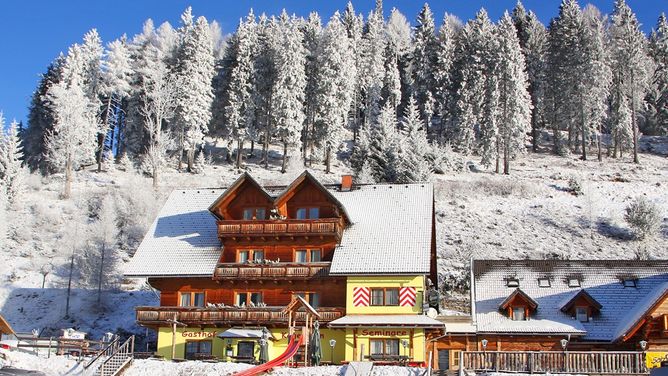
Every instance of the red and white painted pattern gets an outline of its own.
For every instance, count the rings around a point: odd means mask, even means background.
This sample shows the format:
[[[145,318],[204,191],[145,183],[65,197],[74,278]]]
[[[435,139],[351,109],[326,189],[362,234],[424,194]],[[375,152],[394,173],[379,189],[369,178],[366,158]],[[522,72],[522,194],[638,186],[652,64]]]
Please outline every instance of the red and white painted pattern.
[[[414,287],[403,287],[400,289],[399,298],[400,306],[414,306],[416,302],[416,288]]]
[[[355,307],[366,307],[370,305],[370,289],[366,287],[354,287],[353,292],[353,303]]]

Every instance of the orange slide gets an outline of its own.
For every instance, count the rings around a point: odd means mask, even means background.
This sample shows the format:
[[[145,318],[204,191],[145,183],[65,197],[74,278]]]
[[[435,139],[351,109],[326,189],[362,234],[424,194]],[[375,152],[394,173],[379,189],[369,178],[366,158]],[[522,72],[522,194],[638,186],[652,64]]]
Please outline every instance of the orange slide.
[[[233,374],[236,376],[250,376],[257,375],[270,369],[281,365],[293,356],[295,355],[299,348],[303,343],[303,336],[296,337],[298,336],[294,335],[291,338],[287,348],[284,353],[272,360],[264,364],[259,365],[240,372]]]

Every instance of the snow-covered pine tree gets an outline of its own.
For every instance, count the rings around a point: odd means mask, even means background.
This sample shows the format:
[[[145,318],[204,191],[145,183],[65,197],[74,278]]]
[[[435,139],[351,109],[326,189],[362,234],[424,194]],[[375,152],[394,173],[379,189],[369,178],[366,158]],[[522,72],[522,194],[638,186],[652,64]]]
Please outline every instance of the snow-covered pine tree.
[[[384,68],[385,59],[384,55],[386,42],[383,15],[372,11],[369,15],[365,27],[365,31],[363,35],[361,57],[362,61],[361,82],[362,88],[364,95],[364,116],[363,127],[376,122],[376,118],[379,114],[381,105],[383,80],[385,75]]]
[[[275,18],[267,19],[266,15],[261,15],[257,28],[257,47],[255,48],[257,55],[253,66],[254,82],[252,89],[252,98],[255,109],[255,129],[254,133],[263,140],[262,153],[262,158],[265,168],[268,168],[269,162],[269,145],[271,140],[274,135],[273,110],[272,97],[277,74],[275,62],[275,51],[277,50],[279,31],[278,23]]]
[[[86,93],[86,88],[84,84],[86,77],[86,65],[82,63],[84,55],[80,45],[74,44],[69,50],[63,69],[63,80],[51,86],[47,92],[48,101],[53,112],[55,121],[53,128],[48,135],[46,146],[48,162],[58,170],[65,172],[65,186],[62,194],[63,198],[69,198],[71,194],[71,186],[74,171],[83,163],[89,161],[94,155],[98,129],[97,116],[98,103],[92,103]]]
[[[351,112],[350,121],[350,127],[353,131],[353,140],[357,141],[358,132],[361,126],[361,120],[363,117],[363,107],[362,102],[363,94],[362,90],[363,86],[362,77],[364,62],[362,58],[362,54],[363,46],[362,42],[363,18],[361,14],[357,15],[354,10],[352,3],[349,1],[343,14],[342,21],[345,27],[349,41],[349,47],[354,60],[354,77],[350,78],[354,81],[354,88],[350,111]]]
[[[315,141],[314,129],[315,125],[316,109],[315,99],[318,82],[318,68],[316,55],[318,50],[322,31],[322,25],[320,17],[317,12],[311,12],[309,16],[302,26],[303,42],[306,53],[306,63],[305,72],[307,83],[306,82],[304,110],[305,116],[305,122],[303,127],[302,142],[302,154],[304,162],[309,161],[313,158],[313,144]],[[309,151],[311,154],[309,158]]]
[[[279,20],[279,40],[275,58],[277,76],[272,95],[272,104],[274,108],[274,116],[277,136],[283,145],[283,158],[281,172],[285,174],[286,170],[289,149],[293,148],[299,141],[304,121],[304,92],[306,85],[305,67],[306,61],[306,52],[301,41],[302,35],[294,18],[289,17],[284,9]]]
[[[580,87],[578,91],[580,103],[579,129],[581,133],[582,151],[582,159],[587,160],[587,149],[590,143],[596,141],[598,152],[598,160],[602,161],[602,155],[600,142],[602,124],[606,116],[611,75],[605,43],[604,20],[598,9],[590,4],[585,7],[582,13],[582,22],[583,30],[580,36],[580,43],[582,50],[581,56],[582,62],[577,74],[581,76],[579,83]]]
[[[368,163],[376,182],[396,182],[398,177],[399,157],[399,141],[397,133],[397,121],[396,114],[392,105],[388,102],[382,109],[375,124],[372,124],[369,134]]]
[[[214,63],[213,46],[208,21],[202,16],[193,22],[191,8],[187,8],[182,17],[183,26],[179,30],[181,37],[181,44],[177,57],[177,64],[175,70],[179,88],[179,98],[175,121],[177,125],[180,147],[187,152],[187,165],[188,171],[192,171],[194,162],[195,151],[207,131],[211,118],[211,106],[213,99],[212,82],[214,74]]]
[[[533,11],[526,12],[520,1],[513,11],[512,16],[518,35],[523,54],[525,58],[526,66],[529,79],[529,92],[531,96],[532,104],[532,116],[531,120],[532,128],[532,150],[537,153],[540,140],[540,131],[544,124],[545,108],[545,104],[544,95],[546,83],[546,63],[545,63],[547,48],[547,30]]]
[[[369,129],[360,129],[357,139],[354,144],[349,161],[352,169],[355,173],[356,177],[360,173],[364,166],[368,166],[367,159],[369,153],[370,131]]]
[[[510,161],[517,154],[525,151],[525,140],[526,134],[530,129],[531,107],[531,100],[528,90],[528,78],[526,72],[524,59],[515,27],[510,15],[506,12],[500,21],[497,30],[498,61],[496,70],[498,79],[499,103],[498,108],[499,120],[498,118],[499,140],[503,154],[504,174],[510,174]]]
[[[434,67],[435,93],[435,105],[440,117],[440,121],[437,138],[439,143],[443,143],[447,140],[451,140],[453,136],[452,124],[453,122],[453,110],[455,94],[454,69],[456,43],[459,33],[463,26],[461,21],[455,16],[446,13],[438,33],[438,39],[436,47],[436,61]]]
[[[7,238],[8,226],[7,203],[6,194],[0,185],[0,246],[2,249],[6,249],[6,242]]]
[[[650,65],[646,47],[647,41],[642,31],[636,16],[624,0],[616,0],[609,27],[611,58],[612,62],[611,66],[613,77],[613,86],[618,85],[612,90],[619,90],[627,97],[631,114],[631,125],[633,148],[633,163],[639,163],[638,146],[638,128],[637,113],[642,103],[644,97],[649,87],[650,73]]]
[[[344,26],[341,21],[339,13],[337,11],[329,21],[323,33],[317,53],[316,63],[318,67],[317,83],[314,100],[315,110],[316,131],[314,135],[318,143],[325,151],[325,159],[326,173],[331,172],[331,164],[332,154],[336,153],[344,141],[346,120],[352,100],[354,87],[354,60],[349,45],[349,40]]]
[[[650,41],[650,53],[654,62],[654,70],[651,82],[653,83],[652,90],[648,96],[648,100],[650,107],[650,116],[652,120],[652,131],[656,134],[668,134],[668,21],[664,12],[658,19],[657,24],[651,34]]]
[[[36,89],[32,95],[31,101],[29,106],[28,123],[28,127],[22,134],[25,159],[27,166],[33,171],[38,170],[44,174],[49,173],[49,165],[46,160],[46,149],[45,145],[47,136],[55,121],[53,112],[47,101],[46,95],[50,86],[58,82],[62,79],[62,69],[65,59],[65,55],[61,54],[48,66],[46,71],[41,77]]]
[[[575,91],[578,86],[578,65],[581,60],[579,55],[581,50],[579,43],[582,30],[581,11],[576,0],[562,0],[559,11],[559,15],[551,21],[548,36],[547,69],[547,83],[546,98],[548,102],[546,118],[553,131],[554,152],[561,155],[565,152],[561,134],[562,130],[568,130],[568,146],[571,147],[575,137],[575,122],[579,113],[578,106],[580,97]]]
[[[412,52],[412,46],[411,27],[409,22],[405,16],[397,9],[393,7],[386,26],[386,32],[387,44],[385,54],[385,72],[383,92],[383,97],[385,101],[389,97],[396,102],[396,113],[405,108],[407,101],[403,94],[409,95],[412,82],[410,67],[410,60]]]
[[[395,108],[395,112],[397,111],[401,101],[401,77],[399,69],[399,62],[398,55],[394,49],[392,48],[390,42],[386,46],[385,55],[383,86],[381,92],[381,104],[390,103]]]
[[[125,36],[108,44],[106,56],[102,63],[102,70],[101,87],[100,92],[104,99],[104,104],[102,114],[102,128],[98,138],[98,173],[102,168],[103,157],[105,150],[114,150],[114,138],[115,132],[120,131],[117,127],[120,119],[122,108],[122,102],[130,93],[132,89],[131,83],[133,74],[130,57],[130,53]]]
[[[18,132],[18,127],[19,123],[15,120],[11,122],[9,128],[4,132],[4,120],[0,112],[0,134],[4,133],[0,138],[0,190],[5,190],[7,202],[11,205],[15,205],[19,202],[21,194],[23,190],[23,179],[25,172],[22,165],[23,155],[22,147]]]
[[[433,14],[428,4],[426,2],[417,17],[417,23],[414,32],[414,46],[412,60],[413,86],[413,92],[422,116],[428,129],[431,127],[431,121],[434,114],[434,101],[436,89],[436,83],[434,75],[437,58],[437,42],[435,26]]]
[[[487,64],[487,58],[492,48],[491,44],[494,40],[494,26],[490,20],[486,11],[482,8],[473,20],[469,21],[462,29],[457,43],[455,69],[456,80],[455,113],[456,118],[454,128],[456,149],[466,154],[473,152],[475,145],[475,128],[478,123],[483,112],[486,78],[488,69]]]
[[[432,167],[427,159],[427,154],[431,148],[427,139],[427,135],[424,124],[420,118],[419,110],[417,104],[411,95],[408,101],[402,122],[402,129],[405,135],[401,140],[402,145],[401,149],[402,151],[397,180],[398,182],[405,183],[423,182],[428,181],[432,171]]]

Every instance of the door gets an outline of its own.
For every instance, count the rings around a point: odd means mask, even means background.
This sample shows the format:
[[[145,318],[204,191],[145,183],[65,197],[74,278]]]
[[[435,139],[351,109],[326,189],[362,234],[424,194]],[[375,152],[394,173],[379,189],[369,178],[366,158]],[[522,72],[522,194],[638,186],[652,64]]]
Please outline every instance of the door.
[[[447,349],[442,349],[438,350],[438,364],[439,370],[449,370],[450,366],[450,351]]]

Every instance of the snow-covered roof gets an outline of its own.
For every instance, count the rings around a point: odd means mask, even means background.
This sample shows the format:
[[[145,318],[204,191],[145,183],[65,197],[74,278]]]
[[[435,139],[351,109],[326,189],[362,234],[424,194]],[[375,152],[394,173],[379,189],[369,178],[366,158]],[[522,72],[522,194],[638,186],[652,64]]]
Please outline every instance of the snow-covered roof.
[[[221,253],[221,244],[217,236],[216,219],[208,209],[209,205],[224,191],[220,189],[201,189],[199,190],[176,190],[172,192],[155,220],[152,224],[125,271],[125,275],[131,277],[170,276],[199,276],[212,275]]]
[[[443,328],[444,324],[441,322],[425,315],[410,314],[406,315],[347,315],[332,321],[327,325],[332,328],[343,327],[368,326],[395,327],[411,326],[435,328]]]
[[[512,333],[563,334],[582,335],[584,340],[614,341],[626,334],[668,289],[668,261],[600,260],[596,261],[552,260],[474,260],[473,269],[474,278],[475,316],[478,332],[485,333]],[[540,305],[528,321],[513,321],[500,312],[498,307],[517,287],[508,287],[506,282],[509,278],[519,280],[519,287]],[[564,304],[574,297],[582,288],[602,306],[590,321],[582,323],[561,310]],[[538,278],[550,280],[549,287],[539,287]],[[580,286],[569,287],[568,279],[580,280]],[[635,287],[625,287],[622,280],[635,280]]]
[[[367,185],[355,186],[351,191],[341,192],[335,185],[323,186],[345,209],[351,223],[343,232],[342,240],[335,250],[330,272],[334,275],[363,274],[429,274],[432,228],[433,190],[431,184],[402,184],[398,185]],[[169,276],[197,276],[212,275],[220,256],[221,244],[217,236],[216,217],[207,209],[224,193],[226,189],[200,189],[196,190],[176,190],[170,195],[158,216],[150,228],[125,272],[130,277]],[[264,190],[272,197],[276,197],[284,191],[285,187],[271,187]]]
[[[330,191],[345,207],[351,220],[352,224],[345,229],[340,245],[336,248],[329,274],[338,275],[363,274],[428,274],[430,270],[430,257],[432,233],[433,189],[432,184],[396,184],[394,185],[361,185],[348,192]]]

